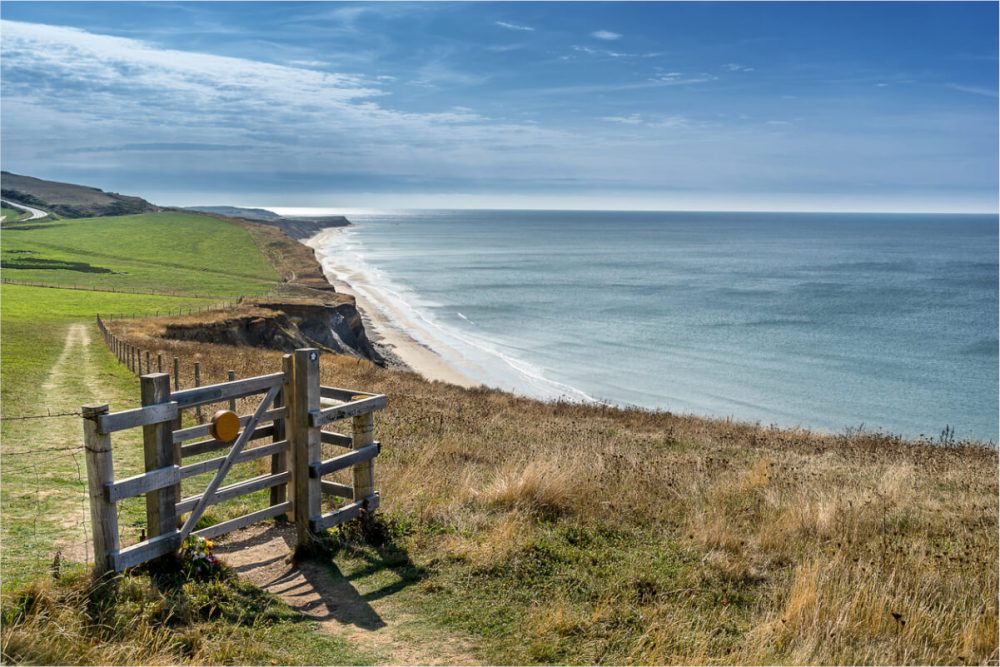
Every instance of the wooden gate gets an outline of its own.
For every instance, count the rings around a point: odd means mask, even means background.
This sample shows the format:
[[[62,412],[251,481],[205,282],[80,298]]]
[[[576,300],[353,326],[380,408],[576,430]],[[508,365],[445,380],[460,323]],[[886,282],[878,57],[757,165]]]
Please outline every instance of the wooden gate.
[[[153,373],[140,377],[142,407],[110,414],[107,405],[86,406],[82,408],[95,560],[95,578],[177,551],[188,534],[215,537],[262,520],[285,515],[296,523],[299,543],[332,526],[376,510],[380,498],[374,487],[374,460],[382,447],[373,438],[374,412],[387,406],[387,396],[320,386],[318,349],[306,348],[284,356],[282,370],[278,373],[171,392],[169,374]],[[253,413],[239,417],[240,427],[236,440],[224,442],[213,438],[210,424],[181,427],[182,410],[254,397],[262,396]],[[140,426],[143,430],[145,473],[115,481],[111,434]],[[195,527],[208,506],[269,488],[269,504],[263,508],[195,531]],[[140,494],[146,497],[146,539],[125,548],[120,547],[117,502]],[[227,475],[235,464],[270,457],[270,473],[222,486]],[[182,499],[181,480],[215,472],[202,493]],[[343,419],[353,419],[352,435],[323,431],[323,426]],[[323,480],[323,476],[351,467],[352,485]],[[322,495],[348,499],[352,501],[323,514]],[[327,460],[321,458],[321,444],[335,445],[351,450]],[[227,449],[225,455],[182,465],[183,459]],[[182,525],[177,519],[188,514]]]

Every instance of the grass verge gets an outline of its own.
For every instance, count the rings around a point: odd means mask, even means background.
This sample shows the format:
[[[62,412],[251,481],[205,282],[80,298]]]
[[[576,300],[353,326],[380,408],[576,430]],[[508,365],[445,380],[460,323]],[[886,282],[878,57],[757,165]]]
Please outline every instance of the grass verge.
[[[17,664],[181,664],[372,664],[374,657],[354,650],[342,639],[315,633],[313,624],[272,596],[251,585],[241,583],[232,575],[206,581],[188,581],[179,586],[159,584],[148,575],[138,573],[122,576],[96,590],[81,574],[52,583],[40,580],[18,593],[3,608],[2,656],[5,662]]]
[[[997,451],[975,443],[943,445],[865,431],[831,435],[644,411],[531,401],[497,391],[461,389],[347,358],[324,357],[322,383],[388,394],[391,406],[377,417],[376,432],[384,447],[376,471],[384,512],[395,532],[394,545],[408,560],[404,567],[375,566],[399,557],[372,547],[339,552],[329,563],[364,597],[392,588],[393,603],[415,611],[425,624],[471,636],[487,663],[986,664],[997,660]],[[248,374],[270,372],[279,365],[279,353],[223,346],[162,341],[181,354],[201,353],[211,373],[233,366]]]

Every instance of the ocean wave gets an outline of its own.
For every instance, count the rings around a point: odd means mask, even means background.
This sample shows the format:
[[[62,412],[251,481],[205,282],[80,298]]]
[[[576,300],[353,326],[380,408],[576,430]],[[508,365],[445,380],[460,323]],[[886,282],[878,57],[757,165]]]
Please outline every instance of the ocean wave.
[[[551,379],[537,365],[499,350],[500,342],[460,330],[439,321],[429,313],[441,306],[396,283],[383,272],[367,262],[358,242],[347,235],[318,247],[324,269],[362,295],[391,324],[477,381],[490,386],[510,390],[540,398],[595,402],[600,402],[585,392],[568,384]],[[471,324],[471,320],[459,312],[460,317]]]

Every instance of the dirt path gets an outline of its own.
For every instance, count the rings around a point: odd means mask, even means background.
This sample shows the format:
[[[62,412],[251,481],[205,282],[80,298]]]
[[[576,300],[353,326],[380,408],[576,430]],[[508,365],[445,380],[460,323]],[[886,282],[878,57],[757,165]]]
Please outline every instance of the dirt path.
[[[62,350],[50,370],[42,386],[43,405],[53,413],[77,412],[82,404],[112,402],[120,405],[120,389],[112,385],[98,372],[95,355],[104,353],[102,349],[94,344],[90,324],[76,323],[68,326]],[[64,559],[80,562],[90,561],[89,546],[90,523],[86,492],[86,471],[81,468],[81,455],[73,458],[77,469],[69,474],[79,482],[78,493],[66,494],[59,510],[59,523],[66,533],[55,540],[56,547],[60,549]],[[69,417],[30,424],[30,442],[40,450],[54,450],[53,456],[58,456],[59,447],[73,448],[82,441],[80,418]]]
[[[66,335],[62,351],[51,369],[43,386],[48,403],[65,404],[67,396],[64,390],[71,381],[74,375],[82,370],[87,380],[94,380],[93,364],[87,351],[92,341],[86,324],[77,323],[69,326]],[[75,362],[78,358],[84,361],[82,369]]]
[[[276,595],[291,607],[316,620],[320,631],[345,638],[352,646],[374,655],[380,664],[407,665],[462,665],[481,664],[473,655],[470,642],[431,627],[397,603],[391,594],[386,595],[376,592],[362,595],[347,578],[337,572],[335,566],[308,562],[293,565],[288,558],[295,538],[294,528],[261,525],[229,535],[215,552],[243,578]]]

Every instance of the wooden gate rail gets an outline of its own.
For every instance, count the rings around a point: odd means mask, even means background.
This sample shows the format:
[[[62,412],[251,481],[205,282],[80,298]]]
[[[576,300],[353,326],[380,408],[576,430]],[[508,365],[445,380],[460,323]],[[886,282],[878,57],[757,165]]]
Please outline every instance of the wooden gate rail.
[[[319,385],[319,351],[305,348],[283,358],[282,372],[171,392],[168,374],[156,373],[141,376],[143,407],[110,414],[106,405],[83,407],[96,578],[176,551],[188,534],[211,538],[265,519],[286,515],[297,522],[300,542],[323,530],[359,516],[368,515],[378,507],[379,495],[374,489],[374,459],[382,448],[373,438],[373,412],[386,407],[386,396]],[[224,442],[211,437],[209,424],[179,428],[181,410],[216,403],[235,405],[235,399],[264,395],[253,415],[240,416],[240,431],[235,441]],[[147,469],[144,473],[116,481],[112,464],[111,433],[142,426]],[[268,507],[194,531],[194,526],[206,507],[265,489],[271,489]],[[148,540],[123,548],[119,546],[117,502],[140,495],[146,495]],[[271,472],[227,485],[221,484],[233,465],[271,456]],[[203,493],[180,498],[181,480],[215,472]],[[352,435],[320,431],[320,426],[351,417],[353,421]],[[349,485],[322,479],[323,475],[351,467],[354,483]],[[345,454],[321,461],[321,443],[352,449]],[[349,503],[328,512],[322,512],[322,496],[349,499]],[[183,458],[226,449],[226,455],[182,465]],[[250,442],[269,438],[271,442],[248,448]],[[179,530],[177,518],[192,511]]]
[[[309,416],[310,425],[318,428],[342,419],[352,418],[353,436],[335,433],[320,432],[321,442],[353,449],[347,453],[324,460],[312,462],[309,467],[309,476],[319,481],[320,493],[336,497],[349,498],[352,502],[329,512],[310,518],[310,527],[315,533],[340,524],[377,509],[380,498],[374,487],[374,459],[381,451],[381,443],[372,439],[373,431],[373,412],[384,409],[387,404],[387,396],[324,386],[320,386],[320,404],[328,407],[310,411]],[[321,479],[323,476],[347,468],[352,468],[352,486]]]

